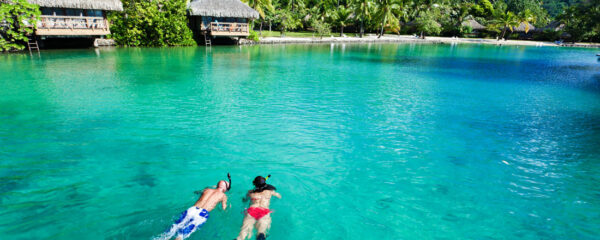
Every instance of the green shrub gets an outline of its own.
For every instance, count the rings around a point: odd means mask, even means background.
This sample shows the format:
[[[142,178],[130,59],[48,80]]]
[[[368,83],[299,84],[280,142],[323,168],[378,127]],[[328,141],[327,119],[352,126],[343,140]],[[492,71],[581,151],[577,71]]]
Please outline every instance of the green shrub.
[[[26,25],[36,26],[38,20],[40,15],[39,6],[29,3],[25,0],[10,0],[7,2],[0,4],[0,51],[5,51],[22,50],[25,48],[25,44],[28,40],[27,36],[33,33],[33,28]]]
[[[260,40],[257,32],[253,30],[250,30],[250,31],[249,35],[247,39],[257,42]]]
[[[312,21],[312,26],[315,30],[319,36],[321,38],[326,35],[330,35],[331,33],[331,25],[323,21],[315,20]]]
[[[177,46],[196,45],[192,33],[187,24],[187,0],[157,0],[153,1],[141,0],[132,0],[130,1],[123,1],[124,12],[112,12],[108,18],[112,23],[111,27],[112,37],[119,45],[130,46],[153,46],[157,47],[168,46]]]
[[[420,16],[415,19],[415,21],[417,25],[417,31],[422,32],[427,35],[438,35],[440,34],[442,30],[442,26],[435,20],[435,13],[432,11],[425,11],[427,12],[423,12]]]

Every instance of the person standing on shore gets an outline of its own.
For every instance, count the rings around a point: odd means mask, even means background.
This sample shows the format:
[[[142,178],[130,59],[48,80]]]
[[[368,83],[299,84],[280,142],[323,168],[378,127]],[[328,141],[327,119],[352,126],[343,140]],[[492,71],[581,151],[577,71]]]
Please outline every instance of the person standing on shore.
[[[254,179],[253,184],[255,188],[249,191],[243,201],[251,200],[250,205],[246,212],[239,235],[236,239],[239,240],[244,240],[252,235],[253,229],[255,226],[257,230],[256,240],[266,240],[266,233],[271,225],[271,218],[270,213],[273,212],[269,209],[271,197],[274,196],[281,199],[281,195],[275,191],[275,187],[266,183],[266,181],[270,176],[270,175],[266,178],[258,176]]]

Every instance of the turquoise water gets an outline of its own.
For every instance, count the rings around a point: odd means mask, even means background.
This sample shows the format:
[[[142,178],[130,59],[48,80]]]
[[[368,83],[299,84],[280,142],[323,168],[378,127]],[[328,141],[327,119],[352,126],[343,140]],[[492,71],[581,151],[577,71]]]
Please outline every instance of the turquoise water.
[[[237,236],[245,204],[240,201],[255,175],[273,174],[269,181],[278,188],[284,198],[273,200],[273,223],[269,239],[592,239],[600,235],[600,65],[593,50],[561,48],[505,47],[465,45],[286,45],[272,46],[193,48],[74,50],[43,52],[40,58],[23,55],[0,55],[0,239],[150,239],[169,227],[173,218],[196,201],[195,191],[214,184],[231,172],[234,186],[230,194],[231,210],[213,212],[207,224],[190,239],[231,239]]]

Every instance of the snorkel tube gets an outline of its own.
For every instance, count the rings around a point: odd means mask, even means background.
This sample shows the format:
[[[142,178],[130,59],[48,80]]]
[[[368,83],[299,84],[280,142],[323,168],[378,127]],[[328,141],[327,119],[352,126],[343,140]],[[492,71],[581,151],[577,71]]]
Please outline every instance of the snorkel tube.
[[[226,191],[229,191],[231,188],[231,176],[229,172],[227,175],[227,176],[229,184],[227,187]],[[194,191],[194,194],[199,195],[203,193],[206,189],[211,188],[212,187],[208,187],[203,190],[200,190]],[[219,187],[217,186],[213,186],[213,188]]]
[[[227,176],[229,183],[227,190],[228,192],[231,188],[231,177],[229,172],[227,175]]]

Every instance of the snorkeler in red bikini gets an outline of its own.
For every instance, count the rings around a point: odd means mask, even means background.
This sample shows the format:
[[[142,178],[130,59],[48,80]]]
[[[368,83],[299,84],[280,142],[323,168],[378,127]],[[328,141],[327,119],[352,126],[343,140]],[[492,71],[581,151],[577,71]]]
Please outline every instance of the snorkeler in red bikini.
[[[257,240],[266,240],[266,231],[270,228],[271,222],[271,217],[270,215],[271,211],[269,208],[271,197],[274,196],[281,199],[280,193],[275,192],[276,188],[272,185],[266,184],[266,180],[270,177],[270,175],[266,178],[258,176],[254,179],[253,184],[255,188],[249,191],[244,199],[246,202],[249,198],[251,201],[250,205],[246,212],[239,235],[236,239],[239,240],[244,240],[252,235],[253,228],[256,227],[257,231]]]

